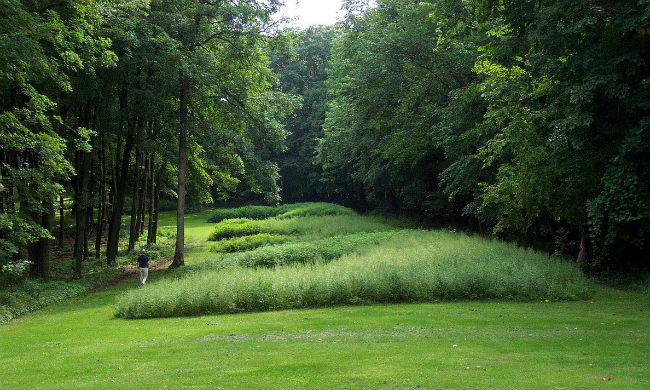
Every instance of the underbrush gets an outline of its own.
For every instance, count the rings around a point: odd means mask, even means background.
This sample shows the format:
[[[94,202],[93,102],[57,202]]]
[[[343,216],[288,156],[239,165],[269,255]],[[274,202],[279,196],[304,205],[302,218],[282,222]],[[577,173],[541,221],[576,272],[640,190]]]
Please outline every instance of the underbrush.
[[[255,268],[235,267],[223,270],[190,273],[179,279],[167,279],[124,294],[118,301],[115,313],[117,317],[134,318],[163,317],[331,306],[335,305],[410,302],[433,302],[441,300],[499,299],[520,301],[543,300],[550,301],[584,299],[591,295],[590,284],[575,264],[535,251],[518,247],[514,244],[442,231],[410,231],[398,235],[361,253],[352,253],[325,264],[313,263],[271,268]]]
[[[236,237],[219,241],[210,247],[210,252],[228,252],[226,253],[238,252],[255,249],[266,245],[279,244],[289,241],[291,238],[290,236],[274,234],[261,233],[253,235],[241,237]]]
[[[0,326],[17,317],[52,304],[64,301],[106,284],[124,273],[126,269],[135,267],[136,257],[140,250],[146,246],[146,234],[137,242],[135,251],[129,252],[125,249],[119,251],[115,267],[107,267],[104,254],[98,258],[91,256],[82,263],[83,269],[81,279],[74,279],[74,258],[63,258],[53,259],[50,264],[50,282],[45,282],[41,279],[26,276],[29,263],[23,262],[21,269],[10,273],[11,278],[5,277],[9,267],[5,266],[0,273]],[[173,254],[174,249],[175,235],[162,229],[157,236],[158,243],[146,250],[151,261],[155,263]]]
[[[339,205],[327,203],[298,203],[294,204],[289,204],[278,206],[246,206],[235,208],[216,209],[209,218],[207,222],[220,222],[227,219],[244,218],[257,220],[271,218],[271,217],[290,218],[300,216],[348,215],[352,215],[356,214],[353,210]]]
[[[394,222],[382,217],[368,217],[353,215],[332,215],[330,216],[313,216],[286,218],[273,218],[262,220],[240,219],[232,219],[224,220],[216,225],[208,240],[213,241],[235,237],[239,237],[265,233],[271,234],[290,235],[298,234],[303,235],[311,235],[315,237],[327,237],[358,232],[371,232],[395,230]]]
[[[44,283],[41,279],[27,278],[16,284],[0,289],[0,325],[5,323],[16,317],[32,311],[37,310],[54,303],[62,302],[75,296],[80,295],[94,288],[101,286],[124,272],[124,268],[105,268],[100,271],[86,274],[83,279],[77,280],[57,280]]]

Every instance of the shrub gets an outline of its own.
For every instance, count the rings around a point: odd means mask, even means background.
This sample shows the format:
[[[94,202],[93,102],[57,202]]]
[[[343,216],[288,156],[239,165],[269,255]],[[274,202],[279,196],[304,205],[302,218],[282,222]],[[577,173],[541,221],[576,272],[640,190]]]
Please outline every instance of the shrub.
[[[396,236],[362,253],[353,253],[326,264],[311,264],[257,269],[236,267],[218,272],[212,271],[188,274],[177,280],[164,280],[141,289],[129,291],[118,300],[115,316],[131,318],[162,317],[330,306],[344,304],[416,302],[431,302],[439,300],[476,299],[500,299],[525,301],[542,299],[555,300],[587,299],[591,293],[588,281],[575,264],[512,244],[442,231],[413,231]]]

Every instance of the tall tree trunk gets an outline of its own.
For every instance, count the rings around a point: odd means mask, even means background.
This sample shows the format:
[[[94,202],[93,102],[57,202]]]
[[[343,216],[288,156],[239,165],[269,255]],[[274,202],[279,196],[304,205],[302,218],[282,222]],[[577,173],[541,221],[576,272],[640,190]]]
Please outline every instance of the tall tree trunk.
[[[121,138],[118,138],[118,143],[116,151],[116,158],[113,190],[115,198],[112,208],[108,231],[108,237],[106,253],[107,266],[114,266],[116,263],[119,241],[119,235],[126,191],[126,179],[128,175],[131,153],[134,145],[135,137],[135,121],[126,119],[126,137],[122,159],[119,159]],[[125,79],[122,85],[119,100],[120,111],[124,117],[128,117],[128,86]],[[126,76],[128,76],[128,70]]]
[[[144,184],[144,190],[142,195],[140,208],[139,219],[139,230],[138,237],[143,234],[144,228],[145,223],[146,209],[148,194],[151,190],[150,189],[152,180],[151,177],[151,156],[150,154],[145,163]]]
[[[137,238],[138,220],[139,216],[138,209],[141,190],[140,184],[142,181],[140,168],[142,155],[141,151],[136,148],[136,159],[133,176],[134,180],[133,184],[132,203],[130,223],[129,236],[128,250],[132,252]]]
[[[105,155],[104,138],[103,134],[100,134],[100,152],[98,156],[99,187],[99,200],[98,217],[96,227],[95,252],[95,257],[100,258],[100,252],[103,229],[104,229],[104,223],[106,207],[106,186],[105,173],[106,175],[105,166]]]
[[[185,187],[186,173],[187,134],[188,98],[188,86],[181,67],[179,74],[180,96],[179,117],[179,142],[178,165],[177,212],[177,231],[175,253],[171,267],[178,267],[184,265],[184,219],[185,205],[186,185]]]
[[[154,204],[155,194],[158,189],[155,179],[155,169],[154,159],[152,153],[151,162],[151,169],[150,173],[151,179],[151,187],[148,212],[147,237],[147,248],[149,248],[152,243],[153,216]]]
[[[30,271],[30,275],[41,277],[46,283],[49,279],[50,273],[50,248],[52,239],[42,237],[28,246],[28,254],[31,262]],[[55,209],[54,204],[44,201],[42,203],[46,213],[39,216],[36,219],[43,228],[50,232],[52,231],[55,213]]]
[[[130,161],[130,156],[134,145],[134,129],[130,126],[128,131],[124,148],[123,158],[121,160],[121,169],[117,174],[119,176],[115,182],[116,187],[115,198],[115,202],[112,209],[108,233],[107,252],[107,263],[110,267],[115,265],[118,251],[119,235],[122,213],[123,213],[126,190],[126,180],[128,173]]]
[[[60,208],[59,229],[59,247],[63,249],[64,243],[63,245],[64,239],[64,215],[65,211],[64,206],[64,196],[62,192],[59,196],[60,204]]]
[[[76,222],[75,237],[75,247],[74,256],[75,260],[74,267],[75,277],[80,278],[82,274],[82,266],[84,251],[84,234],[87,229],[87,215],[89,198],[87,192],[89,180],[90,154],[79,150],[77,153],[78,165],[80,169],[77,173],[77,183],[75,197],[76,209],[77,211],[75,217]]]
[[[158,216],[159,218],[159,201],[161,189],[162,179],[162,166],[157,173],[156,179],[154,199],[153,214],[153,225],[150,230],[151,230],[151,243],[156,244],[157,242]]]

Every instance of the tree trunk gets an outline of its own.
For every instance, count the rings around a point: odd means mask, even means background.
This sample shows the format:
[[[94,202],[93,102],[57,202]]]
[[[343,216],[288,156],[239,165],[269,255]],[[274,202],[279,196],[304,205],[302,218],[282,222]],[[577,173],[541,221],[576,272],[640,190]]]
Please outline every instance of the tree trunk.
[[[31,262],[30,271],[30,275],[41,277],[46,283],[49,279],[50,273],[50,247],[52,239],[43,237],[28,246],[28,254]],[[39,217],[37,219],[43,228],[50,232],[52,231],[55,213],[55,208],[53,203],[43,202],[43,206],[47,212]]]
[[[145,166],[144,181],[144,190],[142,196],[140,208],[139,221],[139,232],[138,237],[143,234],[144,228],[145,223],[146,209],[148,194],[151,190],[150,189],[152,180],[151,177],[151,155],[146,160]]]
[[[153,216],[155,193],[158,188],[154,179],[155,175],[155,166],[152,154],[151,161],[151,169],[150,173],[151,179],[151,188],[149,202],[148,214],[147,235],[147,248],[149,248],[152,243]]]
[[[159,199],[161,190],[162,178],[162,166],[157,174],[156,178],[155,193],[153,211],[153,227],[149,230],[151,230],[151,243],[156,244],[157,242],[157,230],[158,226],[159,206]]]
[[[64,247],[64,211],[65,213],[64,204],[64,198],[63,193],[59,195],[60,203],[60,209],[59,230],[59,247],[62,248]]]
[[[186,142],[187,132],[187,122],[188,108],[187,95],[188,89],[186,79],[185,81],[182,68],[179,73],[180,97],[180,101],[179,112],[180,116],[179,121],[179,142],[178,165],[177,214],[177,231],[175,253],[171,267],[178,267],[184,265],[184,220],[186,187],[185,186],[187,163],[186,158],[187,146]]]
[[[101,243],[104,226],[104,221],[106,213],[106,182],[105,177],[106,173],[105,166],[105,151],[103,134],[100,134],[100,152],[98,158],[98,169],[100,177],[99,182],[99,198],[98,218],[96,226],[95,255],[96,259],[100,257],[100,253]]]
[[[84,235],[87,228],[87,215],[89,198],[87,192],[89,180],[89,176],[90,155],[85,152],[81,151],[77,152],[78,166],[80,169],[77,173],[77,181],[75,197],[76,209],[77,211],[75,217],[76,222],[75,237],[75,245],[74,256],[75,260],[74,267],[75,277],[80,279],[82,272],[82,266],[84,251]]]
[[[136,150],[136,159],[133,176],[134,180],[133,185],[133,190],[131,214],[130,223],[129,236],[128,251],[133,251],[137,237],[138,221],[139,215],[138,210],[141,188],[140,184],[142,181],[140,169],[142,154],[137,148]]]
[[[586,265],[587,263],[587,244],[586,239],[584,233],[581,233],[579,248],[579,251],[577,259],[577,263],[581,265]]]
[[[121,168],[119,172],[116,172],[119,176],[115,182],[116,187],[115,200],[111,214],[111,218],[109,224],[107,248],[107,263],[110,267],[115,265],[118,251],[119,235],[126,191],[126,180],[129,168],[131,152],[133,148],[134,138],[134,129],[131,127],[128,131],[125,144],[123,157],[121,160]]]

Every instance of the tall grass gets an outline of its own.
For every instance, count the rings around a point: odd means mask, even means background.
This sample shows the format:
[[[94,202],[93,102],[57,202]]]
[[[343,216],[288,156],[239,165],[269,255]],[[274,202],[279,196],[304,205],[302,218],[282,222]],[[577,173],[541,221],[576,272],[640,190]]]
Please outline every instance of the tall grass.
[[[360,254],[354,253],[325,264],[296,265],[272,268],[235,268],[219,272],[209,271],[189,274],[181,279],[164,281],[128,292],[119,299],[115,312],[116,316],[128,318],[183,316],[213,313],[228,313],[328,306],[346,304],[390,303],[405,302],[433,302],[439,300],[475,299],[536,300],[569,300],[587,298],[590,294],[589,284],[584,276],[574,264],[528,249],[520,248],[512,244],[442,231],[413,231],[397,236]]]
[[[209,218],[207,222],[220,222],[227,219],[243,218],[260,220],[278,216],[281,218],[289,218],[299,216],[313,216],[336,215],[352,215],[356,214],[353,210],[339,205],[327,203],[303,203],[289,204],[278,206],[264,206],[258,205],[219,209],[215,210]]]
[[[210,247],[210,252],[226,252],[228,253],[246,251],[265,246],[265,245],[280,244],[288,241],[292,238],[290,236],[274,234],[261,233],[249,236],[235,237],[219,241],[214,244]]]
[[[399,234],[406,234],[407,231],[385,231],[387,232],[357,233],[304,242],[296,242],[267,246],[244,252],[223,256],[213,260],[207,260],[194,268],[199,269],[222,269],[229,265],[239,265],[243,267],[266,267],[300,263],[320,263],[328,262],[347,254],[360,251],[372,245],[376,245]],[[258,237],[254,235],[237,238],[233,240],[242,240]],[[233,239],[221,241],[217,243],[229,242]]]
[[[289,235],[296,234],[308,234],[318,237],[327,237],[358,232],[374,232],[391,230],[396,229],[388,219],[380,217],[367,217],[355,215],[333,215],[331,216],[315,216],[297,217],[284,219],[274,218],[263,220],[253,220],[240,218],[224,220],[216,225],[208,240],[214,241],[231,238],[264,233]]]

